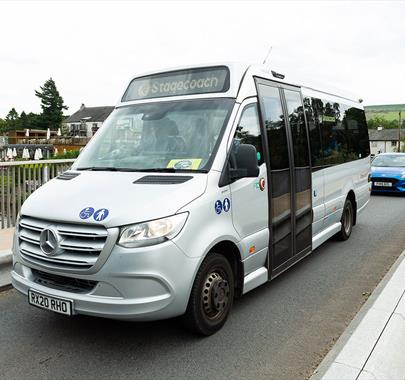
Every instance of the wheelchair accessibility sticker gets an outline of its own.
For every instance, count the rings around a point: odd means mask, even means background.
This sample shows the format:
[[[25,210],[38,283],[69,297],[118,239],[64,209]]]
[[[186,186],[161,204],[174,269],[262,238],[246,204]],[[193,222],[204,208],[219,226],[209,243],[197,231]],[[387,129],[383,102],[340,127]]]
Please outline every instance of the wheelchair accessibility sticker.
[[[218,215],[222,213],[222,211],[227,212],[230,210],[231,204],[230,200],[227,198],[225,198],[222,203],[221,200],[217,200],[215,203],[214,207],[215,211]]]
[[[219,200],[218,199],[215,203],[215,211],[218,215],[221,214],[222,210],[222,202]]]
[[[87,207],[80,211],[79,216],[82,219],[86,219],[90,218],[93,214],[95,210],[91,207]]]

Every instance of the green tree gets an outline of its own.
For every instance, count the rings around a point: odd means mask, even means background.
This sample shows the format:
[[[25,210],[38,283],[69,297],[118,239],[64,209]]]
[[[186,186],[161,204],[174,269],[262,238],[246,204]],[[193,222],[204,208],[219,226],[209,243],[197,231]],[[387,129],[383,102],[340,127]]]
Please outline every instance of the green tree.
[[[32,128],[29,126],[29,122],[27,114],[23,111],[22,111],[20,115],[20,128],[23,129]]]
[[[4,133],[6,130],[6,125],[7,125],[6,121],[0,118],[0,134]]]
[[[9,112],[6,117],[5,121],[6,123],[6,130],[15,130],[19,128],[20,124],[20,118],[18,113],[15,109],[14,106]]]
[[[398,128],[398,120],[388,120],[380,116],[375,116],[375,117],[368,119],[367,124],[368,124],[368,128],[373,129],[377,129],[378,127],[382,127],[385,129],[393,129]]]
[[[46,81],[42,87],[40,87],[40,91],[35,91],[35,95],[41,99],[42,114],[40,115],[41,119],[41,123],[40,127],[44,129],[49,128],[56,129],[61,127],[62,122],[63,118],[63,110],[67,110],[69,108],[64,105],[64,101],[56,87],[55,81],[51,78]]]
[[[41,115],[30,112],[31,113],[27,114],[27,124],[29,129],[40,129],[42,126],[42,120]],[[21,116],[22,118],[22,115]]]

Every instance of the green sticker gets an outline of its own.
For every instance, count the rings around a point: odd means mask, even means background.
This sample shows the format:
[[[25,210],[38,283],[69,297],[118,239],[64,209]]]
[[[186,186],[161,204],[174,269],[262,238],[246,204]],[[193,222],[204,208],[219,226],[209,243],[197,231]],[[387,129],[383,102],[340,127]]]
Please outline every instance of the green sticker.
[[[261,156],[260,152],[257,152],[257,160],[260,161],[261,157]]]

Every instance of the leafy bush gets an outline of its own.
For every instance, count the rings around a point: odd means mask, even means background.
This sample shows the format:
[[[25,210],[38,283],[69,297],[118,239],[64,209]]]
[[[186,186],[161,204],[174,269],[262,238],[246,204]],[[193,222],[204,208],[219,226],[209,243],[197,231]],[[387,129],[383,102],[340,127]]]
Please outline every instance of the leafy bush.
[[[80,151],[78,150],[74,150],[70,151],[66,151],[66,153],[61,152],[49,158],[52,159],[74,159],[78,157],[80,153]]]

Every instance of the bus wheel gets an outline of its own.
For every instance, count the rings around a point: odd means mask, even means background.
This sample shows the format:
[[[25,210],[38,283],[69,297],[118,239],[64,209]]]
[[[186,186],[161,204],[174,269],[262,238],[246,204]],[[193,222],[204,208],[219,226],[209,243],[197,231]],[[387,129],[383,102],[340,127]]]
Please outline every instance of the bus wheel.
[[[336,235],[338,239],[343,241],[347,240],[350,236],[352,231],[354,218],[353,204],[352,203],[349,199],[346,199],[343,210],[341,221],[342,226],[341,227],[341,231]]]
[[[233,303],[234,293],[234,277],[232,269],[227,259],[222,255],[215,253],[211,253],[206,258],[201,265],[194,282],[186,312],[183,318],[184,323],[190,330],[199,334],[207,336],[211,335],[220,329],[225,323],[231,309]]]

